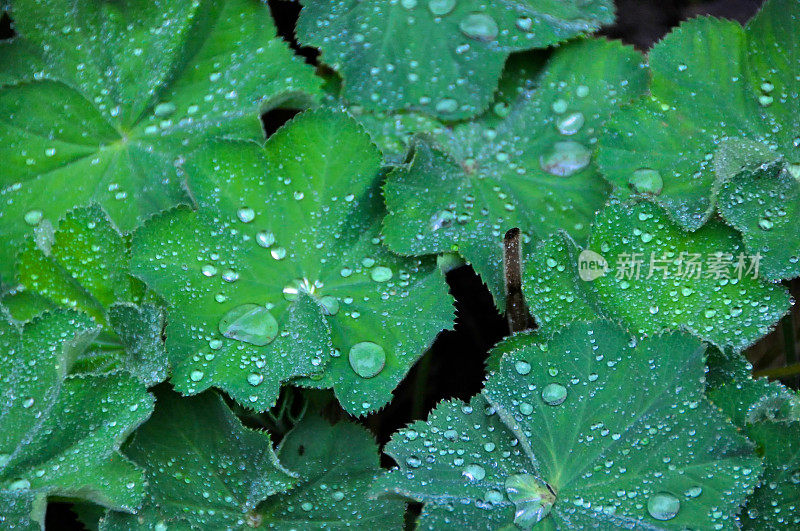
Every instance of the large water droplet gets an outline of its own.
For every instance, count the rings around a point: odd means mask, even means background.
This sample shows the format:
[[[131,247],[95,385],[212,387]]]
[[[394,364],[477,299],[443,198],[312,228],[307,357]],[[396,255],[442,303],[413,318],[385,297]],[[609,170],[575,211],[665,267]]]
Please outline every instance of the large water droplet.
[[[42,221],[43,215],[42,211],[38,210],[30,210],[24,214],[24,219],[25,223],[31,226],[36,226]]]
[[[378,266],[371,271],[370,275],[373,281],[378,282],[385,282],[391,279],[393,275],[392,269],[382,266]]]
[[[527,362],[523,360],[518,360],[520,361],[515,362],[515,369],[518,374],[522,375],[526,375],[530,373],[531,369],[531,365]]]
[[[386,358],[384,349],[380,346],[372,342],[361,342],[354,345],[349,352],[349,363],[354,372],[363,378],[372,378],[381,372],[385,364]]]
[[[436,103],[436,111],[445,114],[449,114],[454,112],[458,110],[458,102],[451,98],[445,98]]]
[[[237,210],[237,216],[242,223],[248,223],[252,221],[255,217],[255,212],[252,208],[248,207],[242,207]]]
[[[429,0],[428,7],[432,14],[436,16],[442,16],[447,14],[451,12],[454,8],[456,4],[456,0]]]
[[[153,112],[155,116],[160,117],[167,117],[174,113],[176,109],[175,104],[167,102],[156,104]]]
[[[556,129],[563,135],[569,136],[578,133],[585,123],[585,119],[583,113],[579,112],[574,112],[561,116],[556,122]]]
[[[549,153],[545,154],[540,157],[540,165],[543,170],[553,175],[564,177],[570,176],[580,171],[588,166],[591,160],[591,152],[584,146],[578,142],[570,141],[562,141],[555,143],[552,149]]]
[[[324,296],[318,301],[323,309],[323,313],[330,316],[335,315],[338,313],[340,307],[339,302],[337,298],[332,296]]]
[[[194,382],[198,382],[203,379],[204,375],[204,372],[200,370],[192,370],[190,374],[190,380]]]
[[[529,529],[548,515],[555,501],[555,496],[548,486],[536,477],[529,474],[516,474],[508,477],[505,482],[505,488],[508,498],[515,506],[515,512],[514,523],[524,529]]]
[[[567,394],[567,389],[563,385],[556,383],[551,383],[544,387],[541,393],[542,398],[545,403],[552,406],[556,406],[561,404],[566,400]]]
[[[256,241],[258,245],[265,248],[269,248],[274,244],[276,240],[275,235],[271,232],[261,231],[256,234]]]
[[[634,171],[628,182],[629,184],[636,192],[644,194],[659,195],[663,188],[663,180],[659,170],[644,168]]]
[[[471,481],[479,481],[483,480],[486,474],[485,469],[481,466],[477,464],[472,464],[465,466],[462,475],[467,477]]]
[[[483,41],[492,41],[498,35],[499,29],[494,19],[486,14],[480,13],[472,13],[460,21],[459,27],[463,34],[472,39]]]
[[[225,314],[219,321],[219,330],[222,335],[228,338],[259,346],[263,346],[274,340],[278,333],[278,323],[266,307],[251,303],[237,306]]]
[[[252,386],[256,386],[260,385],[263,381],[264,378],[263,375],[256,373],[250,373],[247,377],[247,382]]]
[[[647,507],[648,513],[655,519],[664,521],[674,518],[678,513],[680,509],[680,500],[675,496],[666,492],[660,492],[648,498]]]
[[[431,230],[434,231],[451,226],[456,219],[456,214],[449,210],[440,210],[433,215],[431,219]]]

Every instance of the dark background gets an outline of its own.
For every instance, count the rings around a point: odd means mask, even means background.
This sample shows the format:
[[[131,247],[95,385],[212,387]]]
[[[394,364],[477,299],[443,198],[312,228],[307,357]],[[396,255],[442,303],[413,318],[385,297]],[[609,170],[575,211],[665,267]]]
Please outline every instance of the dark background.
[[[447,273],[447,281],[456,300],[457,318],[454,330],[441,333],[432,347],[412,370],[395,392],[395,398],[387,408],[360,421],[374,432],[380,443],[385,443],[393,432],[412,420],[425,418],[429,410],[441,400],[452,398],[468,399],[481,390],[484,375],[484,362],[491,347],[508,333],[506,322],[496,311],[489,292],[470,268],[463,267]],[[600,32],[610,38],[621,39],[645,52],[683,19],[705,14],[746,22],[758,9],[763,0],[727,0],[705,1],[677,0],[617,0],[618,22]],[[774,332],[747,352],[757,371],[798,361],[800,317],[796,308]],[[315,64],[318,55],[314,49],[300,48],[294,40],[294,26],[300,7],[296,2],[276,0],[268,2],[281,34],[310,63]],[[67,504],[51,503],[47,515],[47,529],[82,529]],[[291,425],[291,418],[265,415],[246,415],[242,412],[245,423],[255,427],[268,428],[278,439]],[[346,417],[329,392],[319,392],[307,397],[317,407],[321,407],[331,419]],[[269,135],[293,115],[294,111],[274,111],[261,117]],[[13,23],[5,13],[0,19],[0,40],[14,37]],[[298,390],[288,389],[283,392],[281,400],[300,404],[303,398]],[[796,300],[800,297],[800,282],[794,281],[789,285]],[[797,387],[797,377],[784,380],[786,384]],[[386,457],[385,465],[392,462]],[[298,410],[296,405],[288,411]]]

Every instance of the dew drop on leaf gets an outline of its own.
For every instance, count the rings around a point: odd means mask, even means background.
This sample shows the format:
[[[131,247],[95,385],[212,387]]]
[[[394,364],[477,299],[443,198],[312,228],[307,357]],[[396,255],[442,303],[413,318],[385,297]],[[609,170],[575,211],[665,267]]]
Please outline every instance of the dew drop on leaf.
[[[190,380],[194,382],[198,382],[203,379],[204,375],[204,372],[200,370],[193,370],[190,374]]]
[[[460,22],[459,27],[463,34],[470,38],[477,40],[486,42],[494,40],[497,36],[499,31],[498,25],[491,16],[481,13],[473,13],[468,15]]]
[[[25,223],[31,226],[36,226],[41,222],[43,215],[42,211],[38,210],[31,210],[25,213],[24,218]]]
[[[567,136],[575,135],[579,132],[585,123],[585,119],[583,113],[579,112],[573,112],[560,117],[556,122],[556,127],[560,134]]]
[[[252,221],[255,217],[255,212],[252,208],[248,207],[242,207],[237,210],[237,216],[240,221],[244,223],[248,223]]]
[[[428,7],[432,14],[436,16],[442,16],[446,15],[451,12],[454,8],[456,4],[456,0],[428,0]]]
[[[550,151],[540,157],[540,165],[543,170],[553,175],[564,177],[570,176],[582,170],[588,166],[591,160],[591,152],[584,146],[578,142],[570,141],[561,141],[555,143]]]
[[[228,338],[259,346],[264,346],[274,340],[278,332],[278,323],[269,311],[264,307],[256,304],[248,303],[233,308],[222,317],[219,322],[219,330],[222,335]]]
[[[663,180],[659,171],[647,168],[645,168],[634,171],[629,181],[629,184],[636,192],[644,194],[659,195],[663,188]]]
[[[247,382],[252,386],[257,386],[261,384],[264,378],[263,375],[256,373],[250,373],[247,377]]]
[[[531,364],[523,360],[520,360],[516,362],[514,366],[517,373],[521,375],[526,375],[530,373],[531,369]]]
[[[552,406],[556,406],[561,404],[566,400],[567,394],[567,389],[563,385],[556,383],[551,383],[544,387],[541,393],[542,398],[545,403]]]
[[[384,349],[380,346],[372,342],[361,342],[354,345],[349,352],[349,363],[354,372],[363,378],[372,378],[381,372],[385,364],[386,358]]]
[[[274,244],[276,240],[275,235],[271,232],[261,231],[256,234],[256,241],[258,245],[264,248],[269,248]]]
[[[378,282],[385,282],[391,279],[393,275],[392,269],[382,266],[378,266],[371,271],[370,275],[373,281]]]
[[[470,464],[465,467],[463,471],[462,475],[466,477],[471,481],[479,481],[483,480],[486,474],[485,469],[481,466],[477,464]]]
[[[647,508],[649,514],[655,519],[664,521],[674,518],[678,513],[680,509],[680,500],[675,496],[666,492],[661,492],[655,494],[648,499]]]

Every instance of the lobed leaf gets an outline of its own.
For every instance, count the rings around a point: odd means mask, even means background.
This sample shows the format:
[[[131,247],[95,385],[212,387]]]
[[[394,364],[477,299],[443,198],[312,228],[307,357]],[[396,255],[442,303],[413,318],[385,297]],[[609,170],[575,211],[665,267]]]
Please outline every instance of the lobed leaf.
[[[668,219],[658,208],[648,202],[630,203],[612,202],[597,216],[586,252],[592,251],[587,257],[569,237],[561,235],[540,246],[526,267],[523,289],[532,313],[542,325],[551,328],[575,319],[588,319],[597,314],[620,320],[638,334],[655,334],[665,330],[684,329],[722,348],[744,349],[769,332],[790,307],[791,300],[785,288],[759,279],[758,260],[746,253],[738,235],[722,223],[713,222],[693,233],[685,232]],[[594,276],[584,269],[591,262],[603,265]]]
[[[798,43],[795,36],[800,30],[800,5],[794,0],[769,0],[744,29],[734,22],[703,18],[687,21],[653,48],[649,56],[653,77],[650,97],[616,114],[607,124],[608,134],[599,141],[598,164],[602,174],[623,194],[643,193],[660,206],[684,229],[695,230],[709,220],[718,202],[724,217],[743,233],[750,252],[765,252],[765,271],[770,279],[788,278],[800,275],[800,238],[783,228],[798,207],[797,180],[800,175],[800,139],[797,135],[800,117]],[[784,158],[788,171],[777,184],[770,178],[728,183],[730,175],[728,162],[730,143],[759,145],[761,151]]]
[[[604,321],[568,325],[540,344],[535,338],[513,342],[514,350],[506,351],[500,370],[488,378],[484,391],[468,406],[448,401],[434,410],[427,423],[419,422],[395,435],[385,449],[400,465],[378,481],[376,491],[399,494],[426,503],[420,525],[429,529],[457,529],[467,521],[474,527],[511,528],[515,524],[521,528],[566,529],[585,528],[682,529],[688,526],[732,527],[740,505],[756,484],[761,467],[749,444],[704,396],[704,345],[689,335],[675,332],[646,339],[638,343],[617,325]]]
[[[144,469],[147,479],[147,497],[143,509],[135,514],[109,512],[100,523],[103,531],[123,529],[162,529],[167,525],[181,529],[227,529],[256,527],[259,517],[255,510],[259,502],[276,493],[288,490],[297,482],[296,476],[281,466],[272,448],[269,434],[245,428],[217,394],[211,393],[185,399],[169,391],[159,393],[155,413],[134,435],[124,448],[125,454]]]
[[[322,49],[322,60],[341,73],[344,80],[344,98],[371,110],[409,110],[448,120],[468,118],[479,114],[489,105],[509,52],[549,46],[576,35],[591,32],[613,21],[613,6],[609,0],[569,1],[537,0],[487,2],[479,0],[402,0],[398,2],[382,0],[306,1],[297,26],[298,39],[304,44]]]
[[[248,0],[153,2],[138,0],[75,3],[67,0],[18,0],[13,5],[14,21],[22,39],[3,46],[12,48],[12,71],[0,93],[0,154],[5,166],[0,182],[0,197],[5,207],[0,214],[0,233],[8,243],[0,253],[0,274],[8,277],[15,249],[43,220],[58,220],[68,209],[94,202],[101,204],[118,226],[127,232],[145,217],[188,199],[175,168],[190,149],[219,134],[260,139],[259,110],[291,100],[300,103],[309,102],[319,89],[313,74],[278,36],[266,5]]]
[[[453,307],[435,260],[397,257],[382,246],[379,231],[382,216],[380,154],[356,122],[342,113],[319,110],[302,114],[270,138],[265,149],[251,142],[227,142],[211,145],[188,159],[189,183],[201,208],[197,213],[179,209],[151,221],[134,238],[133,270],[172,304],[167,332],[167,347],[176,369],[173,381],[182,393],[196,393],[215,384],[248,406],[267,409],[275,402],[280,383],[293,379],[297,385],[333,388],[341,404],[349,412],[360,416],[387,404],[394,388],[441,330],[452,325]],[[257,340],[238,336],[229,323],[238,320],[237,328],[249,332],[268,322],[275,332]],[[245,325],[236,314],[242,310],[260,317]]]
[[[20,329],[6,320],[0,321],[0,362],[4,368],[0,376],[0,522],[5,527],[25,529],[43,528],[47,497],[54,496],[87,500],[122,511],[132,511],[141,503],[144,488],[141,471],[118,452],[118,448],[128,435],[150,415],[154,400],[134,378],[119,372],[102,376],[67,376],[70,365],[98,332],[96,325],[85,315],[66,310],[58,310],[33,319]]]

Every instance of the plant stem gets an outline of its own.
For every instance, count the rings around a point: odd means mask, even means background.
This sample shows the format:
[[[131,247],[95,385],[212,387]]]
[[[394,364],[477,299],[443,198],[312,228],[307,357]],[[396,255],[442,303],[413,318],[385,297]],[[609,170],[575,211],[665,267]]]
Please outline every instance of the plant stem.
[[[754,377],[782,378],[791,377],[791,376],[800,375],[800,363],[794,363],[787,366],[762,370],[754,373]]]

